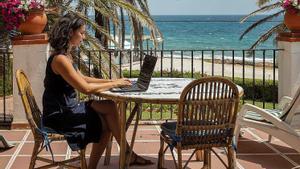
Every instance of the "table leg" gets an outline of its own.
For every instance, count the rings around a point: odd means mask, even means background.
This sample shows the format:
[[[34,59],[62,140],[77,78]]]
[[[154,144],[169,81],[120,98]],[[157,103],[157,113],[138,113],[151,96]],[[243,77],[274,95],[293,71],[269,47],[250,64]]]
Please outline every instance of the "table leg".
[[[137,107],[136,111],[135,115],[136,113],[136,118],[134,126],[133,135],[132,133],[131,143],[128,151],[129,151],[126,162],[126,167],[129,168],[129,163],[131,159],[132,152],[135,141],[137,129],[140,117],[140,115],[142,111],[142,104],[138,104],[137,102],[136,107]]]
[[[127,120],[126,125],[126,131],[127,131],[131,124],[131,122],[132,122],[134,117],[138,110],[140,104],[139,103],[135,103],[135,105],[130,114]]]
[[[202,150],[197,150],[196,153],[196,160],[199,161],[203,161],[204,159],[204,151]]]
[[[119,106],[120,116],[120,130],[121,134],[120,141],[120,155],[119,168],[121,169],[125,169],[126,165],[126,128],[125,130],[126,126],[126,103],[124,102],[120,102],[120,108]]]

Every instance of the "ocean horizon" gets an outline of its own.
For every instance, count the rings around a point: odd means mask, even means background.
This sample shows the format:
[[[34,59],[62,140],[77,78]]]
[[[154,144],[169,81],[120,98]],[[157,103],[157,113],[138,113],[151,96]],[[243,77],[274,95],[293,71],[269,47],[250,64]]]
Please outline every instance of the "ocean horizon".
[[[249,49],[254,42],[264,33],[274,26],[282,22],[284,16],[280,16],[258,27],[248,34],[241,40],[239,40],[241,34],[251,25],[265,16],[266,15],[260,15],[249,18],[246,22],[240,24],[240,20],[246,15],[153,15],[152,17],[163,36],[163,42],[158,47],[158,49],[171,50],[242,50]],[[257,49],[277,49],[276,41],[274,41],[275,37],[271,37],[270,39],[257,47]],[[131,32],[128,19],[126,19],[126,36],[129,36]],[[273,57],[272,51],[266,54],[267,59]],[[154,48],[151,42],[149,40],[149,49]],[[236,53],[235,57],[241,57],[242,53]],[[233,56],[229,53],[224,55],[230,58]],[[131,46],[129,42],[127,42],[127,49]],[[190,57],[190,54],[184,54],[185,57]],[[180,57],[179,55],[175,53],[174,57]],[[221,54],[216,54],[216,57],[221,57]],[[259,53],[256,58],[262,58]],[[144,49],[147,45],[146,41],[144,43]],[[209,58],[209,53],[204,56]],[[146,34],[150,35],[145,28]],[[196,57],[200,57],[196,52]]]
[[[263,17],[262,15],[251,18],[245,23],[240,23],[241,18],[245,15],[156,15],[152,16],[156,23],[158,27],[162,33],[164,41],[164,49],[249,49],[251,45],[255,42],[257,38],[269,29],[282,21],[282,17],[279,17],[274,20],[266,22],[264,25],[258,27],[252,32],[245,36],[243,40],[239,40],[240,35],[247,29],[247,27]],[[258,46],[259,49],[270,49],[277,48],[275,44],[271,39]]]

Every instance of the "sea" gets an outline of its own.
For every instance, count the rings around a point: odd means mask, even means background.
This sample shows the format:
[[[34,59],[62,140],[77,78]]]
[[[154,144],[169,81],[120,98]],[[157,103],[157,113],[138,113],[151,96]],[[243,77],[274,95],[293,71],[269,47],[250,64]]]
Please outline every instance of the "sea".
[[[164,49],[248,49],[257,39],[261,35],[274,26],[283,21],[283,17],[281,16],[260,26],[259,26],[247,35],[241,40],[239,40],[240,35],[251,25],[256,21],[257,21],[264,17],[263,15],[250,18],[247,22],[240,23],[241,18],[245,15],[157,15],[153,17],[158,27],[162,33],[164,41]],[[273,37],[264,43],[258,46],[258,48],[263,49],[261,48],[268,49],[276,48],[276,45],[273,40],[275,38]]]
[[[257,27],[249,33],[241,40],[239,39],[241,35],[246,29],[257,21],[266,16],[262,15],[256,16],[250,18],[244,23],[240,22],[244,15],[154,15],[153,18],[156,24],[163,36],[163,41],[159,44],[158,49],[171,50],[240,50],[249,49],[254,42],[269,29],[283,21],[283,16],[280,16]],[[259,45],[257,49],[277,49],[275,38],[273,35],[269,40]],[[126,25],[126,34],[127,38],[131,32],[127,18]],[[265,55],[267,59],[273,57],[273,51],[269,50]],[[242,57],[242,51],[235,53],[235,60]],[[144,48],[148,43],[148,48],[154,48],[151,42],[152,41],[144,42]],[[232,54],[225,51],[225,58],[232,58]],[[256,56],[255,60],[263,59],[262,53]],[[174,57],[180,57],[179,53],[175,51]],[[216,57],[221,57],[220,51],[214,55]],[[126,41],[125,48],[132,45]],[[211,58],[211,55],[204,53],[205,57]],[[184,57],[191,57],[190,54],[184,54]],[[196,57],[200,55],[199,53],[195,52]],[[147,35],[150,33],[145,30]],[[249,56],[246,58],[252,60]]]
[[[156,15],[152,17],[163,36],[163,42],[159,45],[158,49],[175,50],[240,50],[249,49],[254,42],[269,29],[283,21],[283,16],[280,16],[259,26],[249,33],[241,40],[239,39],[242,33],[250,26],[265,16],[263,15],[252,17],[244,23],[239,22],[245,15]],[[269,40],[259,45],[257,49],[277,49],[275,38],[273,35]],[[266,61],[273,62],[273,50],[268,50],[265,54]],[[255,60],[258,61],[263,59],[263,54],[261,51],[256,53]],[[235,53],[235,59],[242,59],[242,51]],[[228,52],[225,52],[225,58],[232,59],[232,53]],[[215,53],[215,58],[220,58],[222,54],[221,55],[220,51]],[[212,58],[211,52],[203,54],[208,58]],[[249,54],[247,54],[246,60],[253,60]],[[180,57],[179,53],[175,51],[174,57]],[[201,57],[199,52],[195,52],[195,57]],[[184,54],[185,57],[191,57],[190,54]]]

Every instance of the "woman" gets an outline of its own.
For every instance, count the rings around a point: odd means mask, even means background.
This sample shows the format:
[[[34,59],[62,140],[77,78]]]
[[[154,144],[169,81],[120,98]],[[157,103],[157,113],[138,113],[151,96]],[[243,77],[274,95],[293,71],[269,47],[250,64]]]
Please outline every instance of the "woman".
[[[130,81],[124,78],[120,79],[112,80],[99,79],[85,76],[80,72],[74,63],[73,58],[70,52],[73,48],[78,47],[85,36],[85,22],[71,14],[67,14],[58,20],[50,33],[49,40],[50,44],[54,51],[49,58],[47,63],[46,72],[44,83],[45,90],[43,96],[43,125],[53,129],[59,133],[64,134],[72,150],[78,150],[83,148],[89,143],[93,142],[88,168],[96,168],[98,162],[109,140],[110,133],[114,136],[117,142],[120,143],[120,130],[119,117],[117,111],[116,105],[113,101],[108,100],[81,102],[77,102],[77,95],[75,89],[85,94],[91,94],[107,90],[114,87],[127,86],[131,85]],[[130,164],[133,165],[145,165],[152,164],[152,162],[141,157],[133,153]]]

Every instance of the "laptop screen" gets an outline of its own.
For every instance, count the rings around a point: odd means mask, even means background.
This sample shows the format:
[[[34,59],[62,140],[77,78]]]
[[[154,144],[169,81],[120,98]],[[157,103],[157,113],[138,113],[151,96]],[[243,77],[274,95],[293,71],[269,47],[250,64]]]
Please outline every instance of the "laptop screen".
[[[142,86],[140,87],[142,87],[147,89],[150,83],[152,74],[154,70],[156,64],[157,58],[157,57],[150,55],[148,55],[146,54],[144,59],[143,62],[141,69],[140,74],[137,81],[137,84]]]

